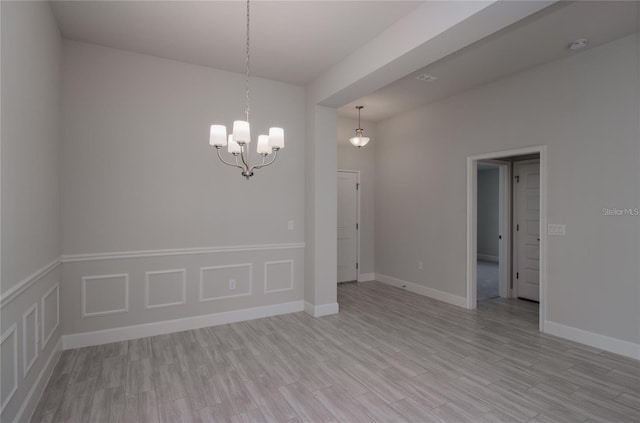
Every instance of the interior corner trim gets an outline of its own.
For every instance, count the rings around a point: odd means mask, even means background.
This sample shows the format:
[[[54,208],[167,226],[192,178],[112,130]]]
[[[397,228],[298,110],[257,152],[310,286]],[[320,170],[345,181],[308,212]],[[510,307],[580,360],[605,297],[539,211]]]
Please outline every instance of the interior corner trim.
[[[30,275],[17,284],[0,295],[0,309],[4,307],[16,298],[37,281],[41,279],[63,262],[60,257],[55,259]]]

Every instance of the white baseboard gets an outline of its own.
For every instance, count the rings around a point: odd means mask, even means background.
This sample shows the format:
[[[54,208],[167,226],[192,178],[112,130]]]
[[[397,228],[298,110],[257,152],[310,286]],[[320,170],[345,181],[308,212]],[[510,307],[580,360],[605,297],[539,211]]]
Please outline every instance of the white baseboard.
[[[488,255],[477,253],[477,259],[482,260],[499,263],[499,258],[498,256]]]
[[[30,421],[41,398],[45,388],[47,385],[55,367],[60,357],[62,348],[62,336],[53,349],[39,374],[24,400],[13,421],[15,423]]]
[[[630,342],[584,330],[549,321],[544,321],[544,332],[553,335],[607,351],[635,359],[640,360],[640,344]]]
[[[308,314],[312,315],[314,317],[320,317],[339,313],[339,307],[338,303],[332,303],[320,305],[314,305],[310,303],[305,301],[304,306],[304,311]]]
[[[375,275],[377,281],[393,286],[405,289],[411,292],[438,300],[460,307],[466,308],[466,298],[434,289],[421,285],[405,281],[389,276],[376,273]]]
[[[69,349],[115,342],[188,330],[261,318],[303,311],[305,306],[302,300],[291,302],[231,311],[149,323],[67,335],[63,335],[63,349]]]
[[[369,273],[361,273],[358,278],[358,282],[372,281],[375,280],[375,273],[373,272]]]

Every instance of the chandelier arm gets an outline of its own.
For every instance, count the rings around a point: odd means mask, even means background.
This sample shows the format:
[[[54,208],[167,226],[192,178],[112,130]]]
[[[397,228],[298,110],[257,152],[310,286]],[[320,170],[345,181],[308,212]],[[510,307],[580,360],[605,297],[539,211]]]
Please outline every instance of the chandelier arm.
[[[236,158],[236,164],[229,162],[225,161],[220,152],[221,148],[220,147],[216,147],[216,149],[219,159],[225,164],[234,167],[243,168],[237,164],[237,155]]]
[[[248,157],[245,157],[245,150],[248,154],[248,148],[249,148],[248,144],[244,144],[246,145],[241,146],[241,151],[240,155],[239,155],[243,165],[242,168],[244,170],[248,170],[250,167],[248,161]],[[246,146],[246,151],[245,149]],[[237,161],[237,156],[236,159]]]
[[[256,165],[251,168],[251,171],[259,169],[270,165],[276,160],[277,156],[278,150],[274,150],[273,157],[270,162],[265,163],[265,157],[263,157],[263,160],[261,164],[260,165]]]

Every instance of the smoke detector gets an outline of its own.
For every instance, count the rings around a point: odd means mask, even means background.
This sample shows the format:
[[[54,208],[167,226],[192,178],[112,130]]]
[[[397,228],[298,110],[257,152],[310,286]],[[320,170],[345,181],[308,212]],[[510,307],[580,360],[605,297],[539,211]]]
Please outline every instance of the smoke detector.
[[[428,82],[432,82],[438,79],[438,77],[426,74],[421,74],[416,77],[417,80]]]
[[[568,47],[571,50],[578,50],[586,47],[588,43],[588,39],[584,38],[580,39],[578,39],[570,43]]]

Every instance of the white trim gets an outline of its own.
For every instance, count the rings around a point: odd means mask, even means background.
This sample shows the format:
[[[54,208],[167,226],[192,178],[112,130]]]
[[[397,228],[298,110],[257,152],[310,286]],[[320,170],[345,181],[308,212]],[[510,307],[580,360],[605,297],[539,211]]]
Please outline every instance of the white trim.
[[[357,239],[356,258],[357,268],[356,281],[360,281],[361,278],[360,273],[360,269],[361,259],[360,255],[361,251],[360,239],[361,225],[361,197],[360,188],[361,184],[360,179],[360,170],[354,170],[338,169],[336,173],[355,173],[356,175],[357,191],[356,189],[357,201],[357,224],[358,230],[356,231]]]
[[[584,330],[550,321],[545,321],[545,330],[547,334],[553,335],[576,342],[628,357],[638,360],[640,360],[640,344],[630,342]]]
[[[62,338],[60,338],[50,354],[47,360],[24,400],[13,421],[13,423],[17,423],[25,421],[31,421],[37,405],[40,401],[43,393],[45,389],[61,355],[59,353],[62,348]],[[30,407],[30,412],[26,419],[22,419],[23,414],[28,407]],[[32,401],[36,390],[40,390],[37,400]],[[46,379],[42,384],[41,381],[46,373]],[[57,359],[52,363],[53,359],[57,356]]]
[[[547,227],[547,206],[548,162],[546,145],[535,146],[488,153],[467,157],[467,215],[466,248],[467,252],[466,293],[466,309],[476,309],[477,247],[477,164],[478,160],[497,159],[528,154],[539,153],[540,169],[540,277],[539,330],[544,332],[544,326],[547,319],[547,276],[548,255],[546,230],[541,230]]]
[[[135,258],[139,258],[186,255],[228,252],[243,252],[269,250],[300,249],[305,247],[305,243],[281,243],[279,244],[263,244],[251,245],[229,246],[205,247],[170,249],[115,252],[86,254],[62,255],[62,262],[78,262]]]
[[[82,277],[81,288],[81,316],[82,318],[115,314],[124,313],[128,312],[129,306],[129,276],[128,272],[123,274],[114,274],[106,275],[86,276]],[[88,313],[86,311],[86,287],[87,281],[105,279],[112,279],[115,278],[124,278],[125,284],[125,301],[124,308]]]
[[[383,283],[400,288],[402,288],[414,293],[425,296],[460,307],[465,307],[466,303],[466,299],[463,297],[448,293],[438,290],[389,276],[377,273],[376,274],[376,280]]]
[[[174,269],[170,270],[154,271],[149,271],[145,272],[145,284],[144,288],[145,294],[145,298],[144,309],[150,309],[159,308],[172,306],[186,304],[186,269]],[[182,300],[175,302],[149,305],[149,291],[150,275],[169,274],[172,273],[182,273]]]
[[[497,256],[482,254],[478,253],[477,255],[477,259],[485,261],[488,261],[498,263],[499,261],[499,256]]]
[[[0,347],[13,333],[14,337],[13,347],[14,353],[13,367],[14,381],[14,386],[12,387],[10,392],[0,406],[0,415],[14,395],[18,388],[18,346],[17,324],[15,323],[5,331],[0,337]]]
[[[62,337],[64,350],[135,339],[143,337],[153,336],[194,329],[256,319],[303,311],[304,307],[303,301],[290,302],[258,307],[176,319],[109,329],[65,335]]]
[[[467,157],[467,208],[466,225],[467,229],[466,234],[467,266],[466,264],[466,297],[465,308],[470,309],[475,309],[477,305],[477,171],[478,158]]]
[[[290,259],[291,260],[269,261],[264,261],[264,293],[267,294],[279,292],[289,291],[294,289],[294,260]],[[268,290],[268,271],[267,269],[268,265],[279,264],[287,264],[287,262],[290,266],[290,286],[286,288],[274,289]]]
[[[253,287],[253,263],[243,263],[241,264],[225,265],[209,267],[201,267],[200,270],[199,293],[199,302],[213,301],[215,300],[231,298],[243,297],[252,295]],[[249,267],[249,291],[245,293],[236,294],[220,296],[216,297],[211,297],[203,298],[203,282],[204,272],[210,270],[215,270],[227,268],[240,268],[243,267]]]
[[[57,283],[50,288],[41,298],[41,309],[42,313],[41,318],[42,337],[43,341],[41,346],[41,350],[44,350],[50,339],[57,329],[60,323],[60,285],[58,281]],[[56,323],[52,330],[50,331],[48,335],[44,333],[45,329],[46,304],[46,300],[49,296],[56,289]]]
[[[304,311],[308,314],[312,315],[314,317],[319,317],[336,314],[339,312],[339,303],[332,303],[320,305],[315,305],[309,302],[305,301],[304,304]]]
[[[370,272],[372,273],[365,273],[359,274],[358,281],[359,282],[374,281],[376,277],[374,272]]]
[[[504,298],[511,297],[511,246],[512,241],[511,232],[511,183],[512,179],[511,174],[512,166],[510,162],[500,162],[499,173],[499,224],[500,238],[498,262],[499,266],[499,295]]]
[[[57,258],[40,269],[30,275],[17,284],[0,295],[0,309],[12,301],[23,292],[36,282],[41,279],[59,265],[61,264],[61,258]]]
[[[38,310],[38,302],[36,301],[31,307],[24,312],[22,317],[23,347],[23,379],[25,378],[37,359],[39,351],[39,333]],[[27,321],[28,316],[35,313],[34,318],[34,355],[32,359],[28,361],[27,352],[27,328],[28,330]]]

